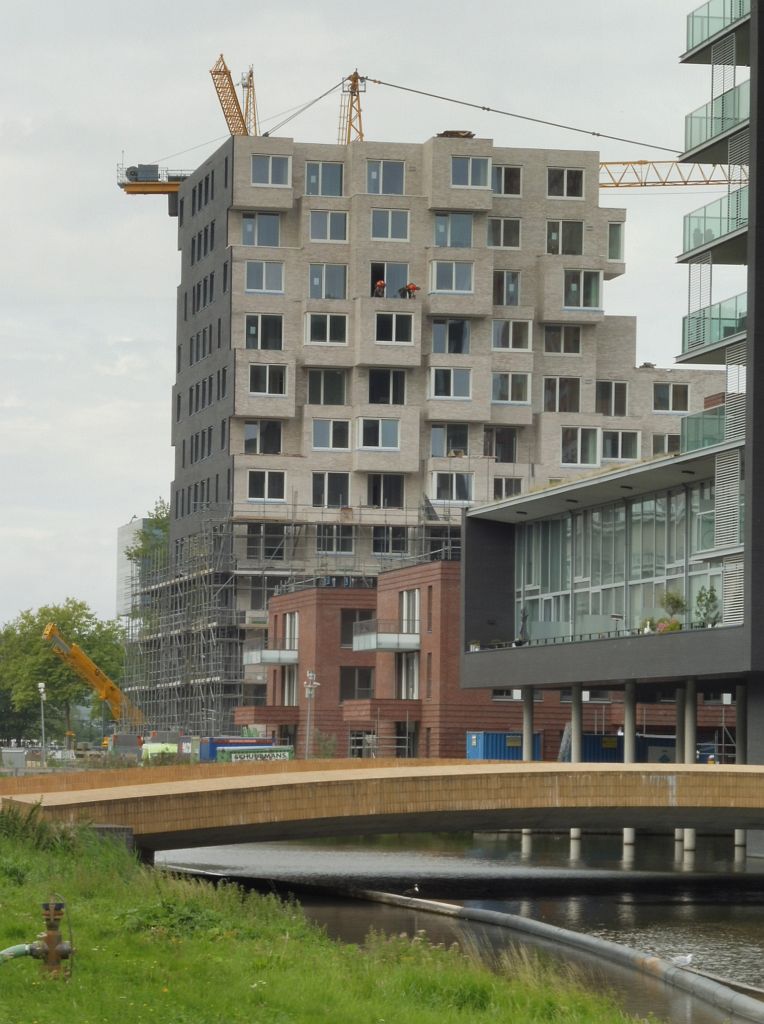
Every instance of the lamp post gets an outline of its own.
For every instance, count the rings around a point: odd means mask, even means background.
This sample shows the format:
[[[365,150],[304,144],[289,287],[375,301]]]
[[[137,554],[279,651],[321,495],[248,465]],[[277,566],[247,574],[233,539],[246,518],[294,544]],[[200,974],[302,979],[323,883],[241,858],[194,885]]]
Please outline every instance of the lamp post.
[[[40,697],[41,723],[41,742],[42,746],[41,753],[41,767],[47,767],[46,760],[46,751],[45,728],[44,709],[46,697],[46,687],[44,682],[39,682],[37,686]]]
[[[315,672],[311,670],[306,673],[306,679],[304,683],[307,706],[305,741],[305,749],[304,756],[306,760],[310,757],[311,743],[312,710],[315,692],[319,685]]]

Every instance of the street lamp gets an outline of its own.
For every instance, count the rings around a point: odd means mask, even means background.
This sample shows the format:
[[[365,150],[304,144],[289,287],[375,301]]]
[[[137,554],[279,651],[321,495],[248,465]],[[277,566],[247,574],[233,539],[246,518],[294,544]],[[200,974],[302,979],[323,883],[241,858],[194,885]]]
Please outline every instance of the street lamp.
[[[44,709],[46,698],[46,687],[44,682],[39,682],[37,686],[40,697],[41,723],[41,740],[42,744],[41,755],[41,767],[47,767],[46,760],[45,722],[44,715]]]
[[[310,756],[311,740],[312,710],[315,692],[319,685],[315,672],[311,670],[306,673],[306,679],[304,683],[307,706],[305,742],[305,749],[304,756],[307,760]]]

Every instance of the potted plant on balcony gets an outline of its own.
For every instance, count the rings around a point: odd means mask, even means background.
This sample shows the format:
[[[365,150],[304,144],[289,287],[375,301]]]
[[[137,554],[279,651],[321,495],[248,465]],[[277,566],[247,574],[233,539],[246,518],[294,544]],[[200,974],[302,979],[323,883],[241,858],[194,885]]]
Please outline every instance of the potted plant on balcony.
[[[717,593],[713,583],[707,588],[703,585],[697,593],[695,605],[696,619],[701,626],[711,628],[718,624],[720,617],[719,603]]]
[[[681,630],[683,624],[676,616],[684,614],[687,608],[687,603],[682,595],[673,591],[667,590],[663,595],[660,602],[662,608],[667,612],[667,616],[659,619],[655,626],[656,633],[660,633],[671,632]]]

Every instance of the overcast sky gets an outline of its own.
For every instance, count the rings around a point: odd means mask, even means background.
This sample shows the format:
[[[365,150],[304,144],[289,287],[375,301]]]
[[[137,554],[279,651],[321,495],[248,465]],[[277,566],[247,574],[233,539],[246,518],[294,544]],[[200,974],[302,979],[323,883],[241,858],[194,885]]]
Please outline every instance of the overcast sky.
[[[3,361],[0,415],[3,503],[0,521],[0,624],[29,608],[77,596],[105,618],[115,615],[116,528],[168,496],[171,477],[170,398],[175,353],[176,221],[167,217],[165,197],[126,197],[116,186],[117,163],[157,162],[176,169],[193,168],[224,140],[226,128],[208,71],[222,51],[236,76],[252,63],[264,130],[278,122],[279,114],[316,97],[356,67],[363,75],[647,143],[643,146],[615,142],[449,105],[369,84],[363,108],[366,138],[420,143],[443,129],[465,128],[504,146],[600,149],[603,159],[668,158],[653,146],[682,147],[684,114],[704,103],[710,93],[709,69],[679,66],[688,9],[686,0],[472,0],[392,0],[377,6],[350,5],[342,0],[231,0],[217,8],[206,0],[133,0],[129,5],[84,0],[44,0],[3,9],[4,60],[0,66],[0,180],[3,192],[3,245],[0,249],[0,341]],[[687,272],[672,262],[681,247],[681,216],[719,194],[700,189],[604,190],[602,205],[627,207],[627,276],[605,285],[605,312],[638,316],[638,358],[669,366],[680,345],[681,317],[687,310]],[[339,100],[335,93],[281,131],[301,141],[336,142]]]

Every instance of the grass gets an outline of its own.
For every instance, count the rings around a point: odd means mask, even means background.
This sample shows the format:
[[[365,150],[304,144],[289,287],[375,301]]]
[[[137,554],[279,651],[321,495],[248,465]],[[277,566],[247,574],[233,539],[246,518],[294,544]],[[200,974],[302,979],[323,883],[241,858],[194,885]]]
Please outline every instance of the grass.
[[[335,943],[305,919],[298,905],[247,892],[232,885],[213,886],[197,880],[174,877],[142,867],[124,848],[85,829],[55,829],[34,812],[26,815],[13,810],[0,812],[0,949],[34,939],[42,927],[40,903],[55,892],[65,900],[77,951],[70,980],[51,979],[32,958],[15,959],[0,966],[0,1024],[57,1024],[68,1019],[83,1024],[409,1024],[478,1024],[511,1021],[521,1024],[624,1024],[630,1020],[609,999],[587,993],[573,975],[556,974],[536,959],[516,955],[503,958],[493,972],[459,950],[430,945],[420,934],[413,939],[370,933],[363,947]]]

